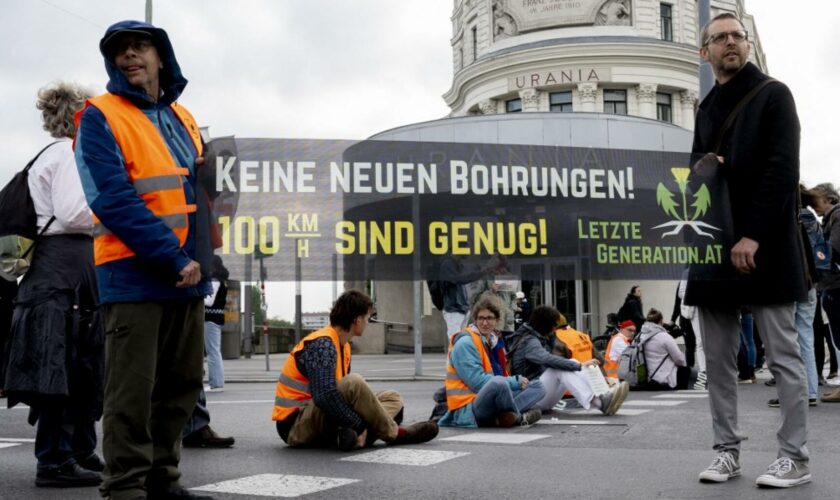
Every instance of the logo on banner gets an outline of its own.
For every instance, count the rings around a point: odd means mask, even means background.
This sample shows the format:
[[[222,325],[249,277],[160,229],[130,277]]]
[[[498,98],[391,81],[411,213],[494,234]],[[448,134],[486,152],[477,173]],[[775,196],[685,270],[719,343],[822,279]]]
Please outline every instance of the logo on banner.
[[[714,235],[704,230],[722,230],[699,220],[705,215],[711,204],[710,192],[705,184],[701,184],[700,188],[692,195],[693,201],[689,206],[687,190],[690,168],[684,167],[672,167],[671,171],[678,187],[682,202],[680,205],[675,199],[675,195],[661,182],[657,185],[656,193],[657,203],[667,215],[673,217],[672,221],[656,226],[652,229],[671,229],[662,234],[662,238],[677,235],[686,227],[690,227],[699,235],[714,239]]]

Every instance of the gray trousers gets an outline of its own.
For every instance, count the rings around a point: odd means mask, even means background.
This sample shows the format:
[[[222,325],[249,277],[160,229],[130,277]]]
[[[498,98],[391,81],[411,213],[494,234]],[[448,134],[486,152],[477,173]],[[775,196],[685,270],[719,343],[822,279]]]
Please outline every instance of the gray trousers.
[[[810,458],[806,447],[808,402],[805,368],[800,354],[794,320],[794,303],[778,305],[751,307],[756,325],[764,345],[769,368],[776,381],[782,420],[782,424],[777,433],[779,448],[778,456],[806,462]],[[706,356],[709,399],[712,418],[715,450],[733,452],[737,457],[743,435],[738,428],[737,395],[737,358],[740,340],[739,310],[735,309],[720,309],[698,308],[702,338]]]

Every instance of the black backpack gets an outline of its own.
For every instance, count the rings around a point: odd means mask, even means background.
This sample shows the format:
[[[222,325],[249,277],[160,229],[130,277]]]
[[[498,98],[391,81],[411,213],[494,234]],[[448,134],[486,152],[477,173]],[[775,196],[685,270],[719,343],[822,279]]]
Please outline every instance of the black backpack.
[[[443,282],[438,280],[427,280],[427,285],[431,299],[433,304],[438,310],[442,311],[444,306],[444,297]]]
[[[0,192],[0,236],[11,235],[18,235],[34,241],[39,234],[37,230],[37,217],[28,184],[28,175],[31,167],[44,151],[58,142],[57,140],[43,148],[26,166],[23,170],[15,175]],[[42,231],[47,229],[49,223]]]

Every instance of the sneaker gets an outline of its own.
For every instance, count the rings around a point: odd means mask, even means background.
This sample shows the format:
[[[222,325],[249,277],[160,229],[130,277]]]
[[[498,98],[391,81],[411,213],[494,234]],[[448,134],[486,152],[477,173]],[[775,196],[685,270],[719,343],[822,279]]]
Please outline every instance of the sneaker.
[[[521,414],[521,418],[520,423],[521,426],[528,426],[532,425],[541,419],[542,413],[540,409],[537,408],[533,408]]]
[[[231,437],[224,437],[220,436],[208,425],[207,425],[183,438],[182,441],[183,446],[187,448],[228,448],[233,446],[235,442],[235,438]]]
[[[775,378],[770,378],[769,380],[765,381],[764,385],[771,387],[775,386],[776,384]]]
[[[86,487],[99,485],[102,481],[101,477],[99,473],[82,468],[75,461],[58,468],[50,470],[41,470],[37,472],[35,482],[36,486],[41,487],[67,488],[72,487]]]
[[[516,412],[506,411],[497,415],[495,421],[495,426],[502,428],[509,428],[514,426],[520,421],[520,416]]]
[[[820,401],[833,403],[840,402],[840,388],[839,388],[829,393],[825,393],[820,399]]]
[[[773,398],[775,399],[769,399],[767,403],[768,407],[775,408],[779,408],[780,406],[780,404],[779,399]]]
[[[809,398],[809,405],[810,407],[814,407],[818,406],[818,402],[817,398]]]
[[[818,386],[823,386],[827,385],[827,379],[821,376],[818,379]]]
[[[629,391],[629,385],[626,381],[612,387],[608,393],[601,396],[601,412],[606,416],[611,416],[615,414],[621,406],[626,398]]]
[[[798,462],[788,457],[781,457],[772,463],[769,467],[767,471],[756,479],[756,485],[760,486],[780,488],[786,488],[810,482],[811,476],[807,463]]]
[[[438,425],[434,422],[428,421],[421,421],[405,427],[400,427],[397,438],[389,443],[391,445],[414,444],[418,444],[430,441],[438,435],[439,429]]]
[[[717,483],[726,481],[741,474],[741,469],[737,459],[732,453],[724,451],[719,453],[710,465],[703,471],[699,475],[700,482],[713,482]]]
[[[148,494],[148,500],[213,500],[214,497],[207,495],[200,495],[192,492],[184,488],[178,488],[178,489],[160,492],[161,491],[156,492],[150,491]]]
[[[697,379],[693,387],[694,390],[707,390],[707,377],[705,371],[700,371],[697,376]]]
[[[740,384],[754,384],[756,383],[756,379],[753,375],[753,377],[744,379],[739,379],[738,382]]]
[[[82,459],[78,458],[76,460],[79,465],[83,468],[91,471],[98,472],[103,472],[104,470],[105,464],[101,458],[95,453],[94,453]]]
[[[838,375],[837,372],[830,372],[826,378],[827,379],[832,379],[837,378]]]

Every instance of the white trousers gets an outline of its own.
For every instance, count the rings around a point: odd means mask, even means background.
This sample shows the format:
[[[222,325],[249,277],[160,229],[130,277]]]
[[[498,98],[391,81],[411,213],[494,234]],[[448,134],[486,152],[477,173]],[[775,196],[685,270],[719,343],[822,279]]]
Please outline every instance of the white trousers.
[[[588,382],[580,371],[571,371],[549,368],[544,371],[539,380],[543,383],[546,393],[545,397],[535,405],[543,411],[551,410],[562,398],[567,390],[571,393],[576,400],[580,403],[582,407],[589,410],[594,394]]]

